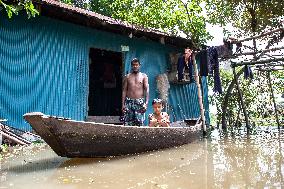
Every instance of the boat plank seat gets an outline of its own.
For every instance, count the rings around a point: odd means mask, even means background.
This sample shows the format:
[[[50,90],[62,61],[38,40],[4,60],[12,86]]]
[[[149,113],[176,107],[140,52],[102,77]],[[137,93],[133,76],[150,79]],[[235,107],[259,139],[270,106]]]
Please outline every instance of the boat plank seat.
[[[116,124],[123,124],[123,122],[121,122],[119,118],[121,117],[119,116],[88,116],[86,121],[91,122],[101,123]]]

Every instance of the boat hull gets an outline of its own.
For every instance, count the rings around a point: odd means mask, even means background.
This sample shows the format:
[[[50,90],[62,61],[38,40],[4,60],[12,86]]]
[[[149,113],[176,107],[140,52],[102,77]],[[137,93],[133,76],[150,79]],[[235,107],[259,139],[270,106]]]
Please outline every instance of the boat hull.
[[[150,127],[143,127],[116,125],[100,123],[77,121],[49,116],[39,113],[29,113],[24,115],[24,117],[30,124],[33,128],[43,139],[59,156],[66,157],[100,157],[115,156],[139,153],[177,146],[189,143],[201,137],[202,135],[201,124],[195,124],[191,126],[183,127],[172,127],[164,128],[160,127],[156,128]],[[184,124],[184,122],[179,122]]]

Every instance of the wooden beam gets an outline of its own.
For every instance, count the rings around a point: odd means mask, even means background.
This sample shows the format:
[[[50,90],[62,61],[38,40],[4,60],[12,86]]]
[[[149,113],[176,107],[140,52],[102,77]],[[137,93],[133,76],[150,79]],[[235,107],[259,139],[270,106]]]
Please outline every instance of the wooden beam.
[[[234,44],[240,43],[246,41],[253,40],[251,39],[256,39],[262,37],[278,32],[284,32],[284,28],[283,27],[281,28],[277,28],[279,29],[272,30],[268,32],[263,33],[259,35],[254,36],[239,40],[237,40],[233,38],[228,38],[230,39],[234,40],[230,42]]]
[[[28,143],[17,138],[18,137],[12,136],[8,133],[2,132],[1,130],[1,135],[2,135],[7,138],[8,138],[18,144],[22,145],[31,144],[29,143]]]
[[[255,70],[260,71],[270,71],[268,70],[273,71],[277,71],[284,70],[284,68],[278,68],[280,69],[275,68],[265,69],[260,68],[256,68]]]
[[[280,58],[268,59],[256,61],[247,61],[249,62],[243,61],[239,62],[239,63],[231,61],[232,68],[233,67],[235,67],[247,65],[265,65],[266,63],[270,63],[275,62],[284,61],[284,57],[282,57]]]
[[[246,55],[252,55],[260,53],[264,53],[272,51],[272,52],[275,51],[284,49],[284,46],[282,47],[273,48],[269,49],[259,50],[255,52],[252,51],[248,52],[241,53],[233,54],[232,59],[234,57]]]

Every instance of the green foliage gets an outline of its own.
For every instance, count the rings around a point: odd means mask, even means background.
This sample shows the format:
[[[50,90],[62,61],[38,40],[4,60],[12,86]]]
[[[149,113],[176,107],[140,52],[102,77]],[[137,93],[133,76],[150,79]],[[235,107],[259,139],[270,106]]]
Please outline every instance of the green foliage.
[[[83,8],[87,8],[95,12],[118,19],[126,21],[131,24],[145,27],[158,29],[173,35],[181,35],[191,39],[198,44],[204,44],[208,40],[212,38],[206,30],[206,23],[209,23],[224,26],[229,23],[233,24],[234,27],[239,29],[237,34],[237,37],[255,32],[259,33],[268,28],[275,28],[281,26],[280,20],[283,19],[283,15],[284,5],[281,0],[273,0],[269,1],[265,0],[202,0],[135,0],[92,0],[88,1],[84,0],[60,0],[63,2]],[[229,32],[225,31],[225,35]]]
[[[277,28],[281,26],[281,19],[283,19],[283,15],[284,5],[282,1],[283,0],[223,0],[206,0],[206,9],[208,13],[208,21],[213,24],[224,26],[228,23],[232,23],[234,27],[239,29],[238,34],[241,35],[246,35],[254,32],[258,33],[262,32],[265,28]]]
[[[227,24],[232,24],[235,29],[234,33],[238,38],[242,38],[263,32],[266,29],[278,28],[282,25],[281,20],[283,17],[284,4],[279,0],[270,0],[272,1],[263,0],[205,0],[206,4],[207,18],[209,23],[224,26]],[[263,72],[255,72],[255,79],[251,81],[247,80],[244,80],[242,76],[239,80],[240,85],[249,116],[249,119],[254,121],[258,125],[275,125],[276,121],[271,93],[269,86],[267,73]],[[235,126],[239,124],[237,120],[244,121],[244,118],[241,107],[240,102],[236,88],[234,88],[229,98],[227,109],[227,125]],[[283,78],[283,71],[276,71],[271,73],[274,94],[283,94]],[[213,95],[211,98],[211,103],[217,107],[217,122],[220,123],[223,110],[221,106],[223,102],[225,94],[220,95]],[[233,79],[233,75],[228,71],[222,70],[221,75],[222,83],[224,87],[225,91]],[[279,115],[283,115],[283,106],[279,106]],[[225,35],[231,35],[229,32],[224,30]],[[210,85],[213,85],[211,81]]]
[[[278,87],[274,90],[276,90],[276,93],[280,94],[284,94],[284,71],[282,70],[280,70],[276,72],[272,72],[273,77],[275,78],[273,82],[277,84]]]
[[[111,0],[90,0],[89,9],[95,12],[117,19],[125,21],[138,27],[140,26],[148,28],[158,29],[163,31],[172,35],[181,35],[191,39],[197,44],[202,44],[206,42],[206,40],[212,38],[206,30],[205,16],[202,13],[202,9],[199,1],[195,0],[189,1],[185,3],[181,0]],[[75,6],[77,1],[76,0],[72,2]]]
[[[244,102],[247,108],[248,113],[250,121],[257,125],[263,126],[268,125],[276,125],[276,120],[273,102],[269,85],[267,72],[259,71],[254,71],[254,80],[245,80],[242,74],[239,79],[238,79],[243,96]],[[227,106],[227,116],[226,114],[227,125],[232,126],[241,126],[241,123],[244,123],[244,118],[241,107],[240,102],[239,96],[235,86],[231,93]],[[223,88],[225,92],[222,94],[215,94],[209,97],[210,104],[217,107],[216,122],[221,124],[221,116],[223,111],[222,106],[223,101],[228,87],[233,80],[233,76],[232,71],[220,69],[220,74]],[[274,94],[283,94],[284,78],[284,71],[282,70],[271,72],[271,76],[273,89]],[[277,102],[278,114],[282,125],[284,124],[282,116],[284,111],[284,107],[281,102]],[[209,85],[213,87],[213,79],[209,79]]]
[[[32,2],[32,0],[16,0],[12,2],[7,0],[0,0],[0,6],[4,8],[6,11],[8,17],[11,18],[12,18],[13,14],[18,15],[19,11],[24,10],[26,11],[28,18],[32,17],[36,17],[34,16],[39,15],[39,13],[34,6]]]
[[[209,99],[210,105],[215,106],[217,109],[216,115],[213,115],[213,117],[215,116],[217,126],[220,122],[221,124],[221,120],[222,112],[223,112],[222,105],[224,98],[226,94],[227,89],[231,83],[233,79],[233,76],[232,71],[224,70],[225,69],[220,69],[220,75],[223,91],[223,93],[222,94],[218,94],[214,93],[213,95],[209,96]],[[235,102],[238,102],[238,98],[237,91],[234,89],[231,93],[227,106],[228,107],[227,116],[229,123],[228,125],[231,125],[235,122],[232,120],[235,120],[238,113],[238,107],[239,105]],[[213,78],[211,77],[210,76],[208,80],[210,88],[213,88],[214,82]]]
[[[0,147],[0,151],[3,152],[7,152],[8,148],[8,145],[6,144],[1,144]]]
[[[244,84],[243,89],[250,89],[244,91],[246,103],[248,108],[250,117],[255,121],[257,125],[276,125],[276,121],[275,112],[272,96],[271,89],[270,89],[268,77],[269,77],[267,72],[259,71],[258,71],[254,73],[256,78],[249,86],[248,84]],[[273,92],[275,96],[275,94],[279,94],[283,88],[283,82],[281,86],[281,82],[277,77],[278,73],[283,75],[283,71],[276,71],[271,74]],[[279,107],[278,111],[278,115],[280,115],[282,111],[284,110]],[[277,105],[280,102],[276,102]]]
[[[3,158],[3,154],[8,152],[8,145],[6,144],[0,144],[0,162]]]
[[[60,1],[66,4],[72,5],[74,2],[74,0],[62,0]]]

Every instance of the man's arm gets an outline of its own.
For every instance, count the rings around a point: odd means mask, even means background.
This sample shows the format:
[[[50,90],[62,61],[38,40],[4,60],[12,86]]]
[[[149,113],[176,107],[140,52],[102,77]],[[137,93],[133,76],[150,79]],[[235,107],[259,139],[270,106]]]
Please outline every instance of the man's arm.
[[[149,96],[149,87],[148,78],[146,74],[145,75],[143,80],[144,82],[143,84],[144,88],[145,100],[146,108],[148,106]]]
[[[125,100],[127,92],[127,82],[128,84],[127,80],[128,76],[129,75],[124,76],[122,86],[122,111],[126,110],[125,109]]]

